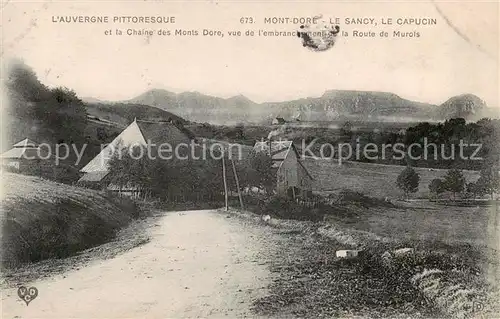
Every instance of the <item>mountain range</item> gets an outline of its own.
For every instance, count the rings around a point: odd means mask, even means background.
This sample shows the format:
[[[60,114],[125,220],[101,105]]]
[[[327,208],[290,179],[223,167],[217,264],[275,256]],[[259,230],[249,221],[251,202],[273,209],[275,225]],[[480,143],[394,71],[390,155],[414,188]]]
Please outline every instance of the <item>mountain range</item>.
[[[413,101],[402,98],[395,94],[386,92],[343,90],[329,90],[319,97],[311,97],[281,102],[273,102],[257,103],[242,95],[225,98],[216,97],[195,92],[174,93],[170,91],[161,89],[152,89],[132,99],[118,102],[107,102],[94,99],[83,99],[92,103],[124,105],[123,104],[145,105],[168,111],[192,122],[207,122],[217,124],[255,123],[269,123],[274,117],[281,117],[286,120],[317,121],[331,121],[347,119],[352,119],[368,121],[437,121],[452,118],[461,117],[471,120],[476,120],[482,117],[498,117],[486,105],[484,101],[472,94],[466,94],[452,97],[441,105],[437,105]]]

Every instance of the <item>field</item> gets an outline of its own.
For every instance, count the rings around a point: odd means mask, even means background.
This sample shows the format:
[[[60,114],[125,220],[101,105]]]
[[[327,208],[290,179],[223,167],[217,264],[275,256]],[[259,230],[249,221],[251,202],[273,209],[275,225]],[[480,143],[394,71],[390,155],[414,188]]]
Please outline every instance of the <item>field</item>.
[[[470,257],[480,255],[485,258],[483,267],[491,267],[498,256],[498,201],[495,205],[464,207],[440,204],[428,201],[428,183],[435,178],[441,178],[446,174],[447,170],[437,169],[415,168],[421,178],[418,192],[411,197],[416,200],[401,201],[403,194],[397,187],[395,182],[398,175],[405,167],[355,162],[344,162],[341,167],[334,161],[306,159],[305,164],[315,179],[315,189],[318,193],[327,194],[339,194],[342,189],[350,189],[372,197],[384,198],[388,197],[395,207],[350,207],[355,213],[353,218],[332,218],[331,222],[356,230],[373,234],[377,237],[407,245],[417,246],[428,249],[443,249],[447,251],[461,251]],[[463,171],[467,181],[476,181],[480,173],[473,171]]]
[[[14,268],[26,263],[34,262],[50,258],[61,258],[70,256],[80,251],[103,243],[112,238],[117,231],[131,222],[134,218],[138,217],[139,210],[130,200],[114,198],[105,194],[90,190],[53,182],[36,177],[7,173],[3,173],[2,179],[4,187],[2,191],[0,216],[2,221],[2,258],[1,263],[4,268]]]
[[[499,230],[498,221],[499,209],[498,204],[467,207],[439,204],[428,200],[428,183],[435,178],[442,178],[447,170],[416,168],[421,178],[419,190],[410,202],[399,200],[403,195],[395,184],[396,178],[404,167],[356,162],[346,162],[340,167],[337,162],[322,160],[306,159],[305,164],[315,179],[315,191],[338,199],[331,213],[325,216],[325,221],[310,225],[327,225],[311,230],[293,232],[301,251],[293,253],[296,259],[282,258],[290,264],[276,269],[279,278],[272,287],[272,295],[256,302],[256,307],[264,313],[278,314],[290,312],[304,317],[313,313],[319,317],[357,317],[352,314],[339,313],[347,299],[354,299],[356,303],[345,308],[363,307],[365,300],[372,304],[378,304],[378,297],[384,293],[381,310],[403,308],[408,313],[407,317],[444,317],[457,318],[490,317],[498,312],[500,267]],[[374,259],[356,261],[347,265],[347,271],[331,258],[336,249],[361,249],[369,256],[381,256],[386,251],[404,247],[414,248],[417,253],[413,259],[402,261],[395,271]],[[350,189],[372,197],[382,198],[389,197],[391,204],[363,203],[363,196],[341,200],[342,189]],[[370,290],[376,286],[380,277],[386,280],[381,291],[370,297]],[[467,181],[476,181],[479,176],[477,172],[463,171]],[[416,304],[434,307],[430,314],[411,305],[416,300]],[[372,317],[404,317],[393,313],[372,313]],[[477,314],[473,304],[478,305],[489,314]],[[347,298],[339,298],[333,307],[328,301],[340,295]],[[273,221],[279,223],[299,224],[295,221]],[[349,284],[341,283],[355,281],[353,291]],[[317,234],[310,239],[302,234]],[[361,290],[364,294],[348,296]]]
[[[316,192],[325,194],[332,193],[337,193],[343,189],[349,189],[360,192],[369,196],[383,198],[388,197],[391,199],[401,198],[403,194],[401,190],[396,187],[396,178],[405,167],[394,165],[387,165],[346,161],[339,165],[336,159],[330,160],[307,158],[304,162],[309,171],[315,179],[313,189]],[[440,169],[414,168],[420,175],[420,181],[418,193],[412,194],[412,198],[428,198],[429,194],[428,185],[432,179],[445,177],[447,169]],[[465,177],[468,182],[475,182],[479,177],[479,173],[474,171],[463,171]]]

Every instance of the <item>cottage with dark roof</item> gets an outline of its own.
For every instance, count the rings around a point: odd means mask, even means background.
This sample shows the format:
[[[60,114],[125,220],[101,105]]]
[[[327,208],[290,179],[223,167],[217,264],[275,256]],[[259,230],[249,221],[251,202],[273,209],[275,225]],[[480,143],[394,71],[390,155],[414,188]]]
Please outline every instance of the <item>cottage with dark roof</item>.
[[[313,178],[304,165],[300,160],[300,156],[292,141],[269,141],[256,142],[254,149],[255,152],[265,152],[269,154],[273,161],[273,168],[276,169],[277,183],[276,191],[278,195],[291,197],[292,198],[308,198],[312,193],[312,184]]]
[[[10,169],[21,172],[29,170],[39,166],[48,161],[52,158],[46,148],[39,148],[38,144],[32,140],[27,138],[13,145],[13,147],[9,150],[0,155],[0,158],[2,163],[2,167]]]
[[[285,119],[281,117],[276,117],[276,118],[272,120],[272,125],[281,125],[286,123]]]
[[[136,119],[126,128],[96,156],[85,166],[80,170],[83,175],[78,182],[84,184],[100,184],[110,189],[115,189],[116,185],[109,184],[109,163],[114,156],[125,148],[129,149],[134,146],[141,146],[145,147],[149,145],[151,152],[157,152],[160,145],[168,144],[173,149],[178,145],[182,143],[189,145],[194,138],[191,132],[171,122],[162,122],[144,121]],[[186,157],[190,155],[190,150],[184,147],[180,151],[185,153]],[[121,191],[123,186],[119,186]],[[151,154],[156,156],[158,154]],[[173,166],[175,161],[173,160]]]

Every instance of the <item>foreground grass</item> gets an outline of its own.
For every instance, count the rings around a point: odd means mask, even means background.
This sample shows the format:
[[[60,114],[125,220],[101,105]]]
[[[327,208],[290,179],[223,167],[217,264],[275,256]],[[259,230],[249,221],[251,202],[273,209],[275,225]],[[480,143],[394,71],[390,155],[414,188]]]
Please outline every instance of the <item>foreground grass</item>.
[[[37,177],[6,173],[3,177],[4,185],[8,185],[2,195],[2,208],[1,212],[2,228],[2,268],[6,269],[19,267],[25,264],[52,258],[63,258],[73,255],[82,250],[96,246],[112,239],[118,231],[139,216],[139,209],[132,201],[122,198],[118,198],[87,189],[51,182]]]
[[[442,317],[465,318],[495,314],[499,309],[495,300],[498,296],[498,286],[491,281],[490,270],[498,271],[498,250],[483,246],[484,241],[476,241],[478,234],[471,241],[453,236],[453,229],[448,229],[447,233],[431,237],[425,236],[436,230],[432,221],[417,226],[424,236],[405,236],[405,232],[397,233],[370,232],[370,223],[365,222],[370,213],[375,219],[381,211],[403,209],[397,206],[380,208],[346,207],[354,213],[343,216],[330,216],[330,221],[314,222],[273,219],[266,224],[273,227],[289,238],[278,251],[277,261],[271,265],[271,269],[276,275],[276,280],[271,286],[271,295],[254,302],[257,314],[290,317],[402,317]],[[402,247],[412,247],[417,252],[405,259],[392,259],[390,266],[382,257],[383,253]],[[351,261],[335,257],[335,251],[341,249],[363,249],[364,256]],[[394,215],[393,220],[387,228],[400,222]],[[459,240],[447,241],[447,236]],[[471,225],[462,225],[466,228]]]
[[[326,224],[303,221],[281,220],[273,219],[267,223],[260,221],[255,214],[244,212],[235,212],[240,218],[251,219],[273,230],[275,240],[279,240],[275,253],[270,259],[269,267],[272,273],[273,283],[269,286],[267,295],[254,301],[253,308],[257,316],[285,318],[348,317],[378,318],[387,317],[416,318],[437,316],[440,312],[427,302],[422,294],[411,283],[409,274],[389,276],[367,256],[363,261],[338,259],[335,255],[336,250],[350,247],[341,241],[329,237],[320,233],[318,229]]]
[[[270,268],[274,272],[279,274],[271,287],[272,294],[257,301],[254,306],[258,314],[275,316],[284,313],[288,316],[299,317],[365,317],[380,318],[393,317],[410,317],[415,318],[435,316],[439,313],[409,281],[409,274],[404,273],[389,277],[386,272],[368,259],[362,260],[343,260],[335,257],[335,250],[342,248],[339,243],[318,235],[314,240],[308,240],[302,236],[294,236],[293,241],[295,245],[300,245],[300,249],[294,253],[295,258],[285,258],[285,264]]]

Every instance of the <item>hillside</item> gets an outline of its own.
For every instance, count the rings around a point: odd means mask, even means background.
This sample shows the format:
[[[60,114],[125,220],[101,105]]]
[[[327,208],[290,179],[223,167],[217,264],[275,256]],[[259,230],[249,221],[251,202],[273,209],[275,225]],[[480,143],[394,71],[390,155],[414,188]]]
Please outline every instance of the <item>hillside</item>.
[[[485,102],[477,96],[472,94],[465,94],[461,95],[452,97],[438,107],[438,115],[442,118],[448,119],[451,118],[459,118],[474,119],[478,120],[483,116],[485,112],[487,107]]]
[[[87,103],[85,104],[88,115],[92,116],[99,120],[109,121],[115,123],[125,126],[131,123],[136,118],[145,120],[149,119],[160,120],[166,120],[170,119],[178,121],[186,125],[187,121],[180,117],[172,113],[153,106],[137,104],[131,104],[115,103],[111,104],[95,103]]]
[[[392,199],[401,198],[405,195],[396,185],[396,180],[398,176],[405,167],[397,165],[387,165],[347,161],[343,162],[340,167],[337,161],[308,158],[303,162],[314,178],[314,187],[315,191],[325,194],[335,193],[337,194],[344,189],[348,189],[359,192],[372,197],[383,198],[387,197]],[[416,172],[420,175],[420,181],[417,193],[412,194],[413,198],[429,198],[429,190],[428,186],[431,180],[437,178],[443,178],[446,174],[448,170],[444,169],[432,169],[415,167]],[[462,170],[467,182],[476,182],[479,177],[479,172],[474,171]]]
[[[253,123],[268,123],[273,117],[282,117],[287,120],[291,120],[299,116],[301,121],[330,121],[337,120],[384,121],[404,122],[413,121],[433,121],[462,116],[468,119],[478,114],[475,110],[485,108],[484,102],[472,95],[468,94],[452,98],[440,106],[408,100],[389,92],[362,91],[348,90],[329,90],[319,97],[309,97],[289,101],[256,103],[241,94],[227,99],[206,95],[196,92],[186,92],[177,94],[166,90],[153,89],[125,102],[150,105],[175,113],[191,121],[200,122],[209,122],[217,124],[235,124],[240,122]]]
[[[315,98],[309,98],[277,103],[267,103],[268,107],[272,109],[276,112],[276,116],[280,116],[286,119],[291,118],[297,114],[301,114],[302,120],[316,121],[321,120],[336,120],[344,118],[354,118],[362,120],[381,120],[385,117],[398,117],[402,119],[410,118],[431,119],[433,111],[434,105],[422,103],[406,100],[392,93],[380,92],[335,90],[331,90],[325,92],[321,97]]]
[[[148,105],[157,107],[179,115],[191,121],[234,124],[243,121],[252,121],[261,119],[264,114],[252,114],[259,111],[258,104],[241,95],[226,99],[202,94],[198,92],[185,92],[177,94],[166,90],[154,89],[144,93],[133,99],[123,102],[128,103],[134,103]]]
[[[60,258],[70,256],[81,250],[101,244],[113,237],[116,231],[125,226],[137,216],[138,212],[135,206],[130,200],[123,198],[118,199],[89,189],[76,187],[53,182],[36,177],[9,173],[3,173],[3,183],[10,186],[3,189],[1,201],[2,237],[2,266],[7,268],[16,267],[24,263],[37,261],[55,257]]]

